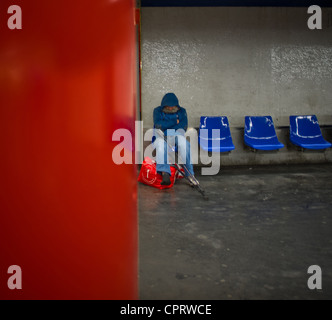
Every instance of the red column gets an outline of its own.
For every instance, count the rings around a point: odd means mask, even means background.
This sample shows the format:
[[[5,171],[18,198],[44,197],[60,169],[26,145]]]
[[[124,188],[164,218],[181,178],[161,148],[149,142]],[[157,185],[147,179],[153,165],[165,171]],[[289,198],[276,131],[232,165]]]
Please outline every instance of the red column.
[[[112,150],[119,142],[112,142],[112,133],[120,127],[134,132],[136,93],[136,71],[135,2],[131,0],[49,0],[13,1],[22,9],[22,30],[10,30],[7,26],[7,20],[11,15],[6,12],[12,1],[1,0],[0,12],[0,171],[0,299],[137,299],[137,227],[136,172],[135,165],[126,164],[117,165],[112,162]],[[7,283],[10,276],[7,269],[12,265],[19,265],[22,271],[22,289],[9,289]]]

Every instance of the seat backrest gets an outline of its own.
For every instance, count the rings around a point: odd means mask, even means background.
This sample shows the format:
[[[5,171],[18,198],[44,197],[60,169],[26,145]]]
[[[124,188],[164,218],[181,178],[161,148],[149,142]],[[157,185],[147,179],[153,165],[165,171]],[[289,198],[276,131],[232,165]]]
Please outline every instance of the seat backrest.
[[[245,134],[250,137],[257,137],[268,138],[275,137],[276,135],[274,124],[271,116],[245,116]]]
[[[290,133],[294,135],[296,135],[303,138],[313,138],[318,137],[322,135],[320,127],[316,116],[314,115],[303,115],[299,116],[290,116]]]
[[[231,136],[230,132],[228,118],[225,116],[201,116],[200,121],[200,129],[208,129],[210,130],[215,129],[219,129],[220,131],[220,136],[227,137]]]

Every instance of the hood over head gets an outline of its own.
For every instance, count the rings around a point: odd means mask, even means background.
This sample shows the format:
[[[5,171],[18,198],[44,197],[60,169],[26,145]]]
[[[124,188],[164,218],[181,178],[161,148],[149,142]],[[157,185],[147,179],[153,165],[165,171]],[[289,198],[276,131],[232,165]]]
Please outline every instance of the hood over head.
[[[174,93],[166,93],[162,99],[161,104],[162,107],[169,106],[176,106],[180,107],[178,99]]]

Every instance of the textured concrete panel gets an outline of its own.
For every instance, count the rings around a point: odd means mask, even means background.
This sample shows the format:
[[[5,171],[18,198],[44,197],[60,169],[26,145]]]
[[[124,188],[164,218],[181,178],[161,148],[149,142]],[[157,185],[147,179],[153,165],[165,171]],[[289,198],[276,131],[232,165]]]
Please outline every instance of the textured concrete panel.
[[[200,115],[229,115],[231,126],[243,126],[243,114],[262,115],[271,114],[275,119],[276,125],[286,125],[290,114],[310,113],[314,112],[320,116],[322,124],[330,124],[332,120],[330,109],[332,98],[331,88],[332,84],[332,27],[325,23],[322,30],[309,30],[307,26],[308,15],[305,8],[215,8],[142,8],[142,108],[145,127],[152,124],[151,110],[159,104],[164,93],[174,91],[179,97],[180,101],[188,110],[190,126],[198,126]],[[323,22],[328,20],[330,9],[323,8]]]

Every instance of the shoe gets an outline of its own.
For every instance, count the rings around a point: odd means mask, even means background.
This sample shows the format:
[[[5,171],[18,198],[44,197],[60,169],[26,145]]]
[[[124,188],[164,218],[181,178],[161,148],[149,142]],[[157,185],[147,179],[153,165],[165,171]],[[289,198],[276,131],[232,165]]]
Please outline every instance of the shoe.
[[[194,176],[187,176],[188,179],[191,186],[195,186],[199,184],[198,183]]]
[[[162,185],[169,185],[171,184],[170,175],[166,172],[162,172],[162,179],[163,177],[161,184]]]

